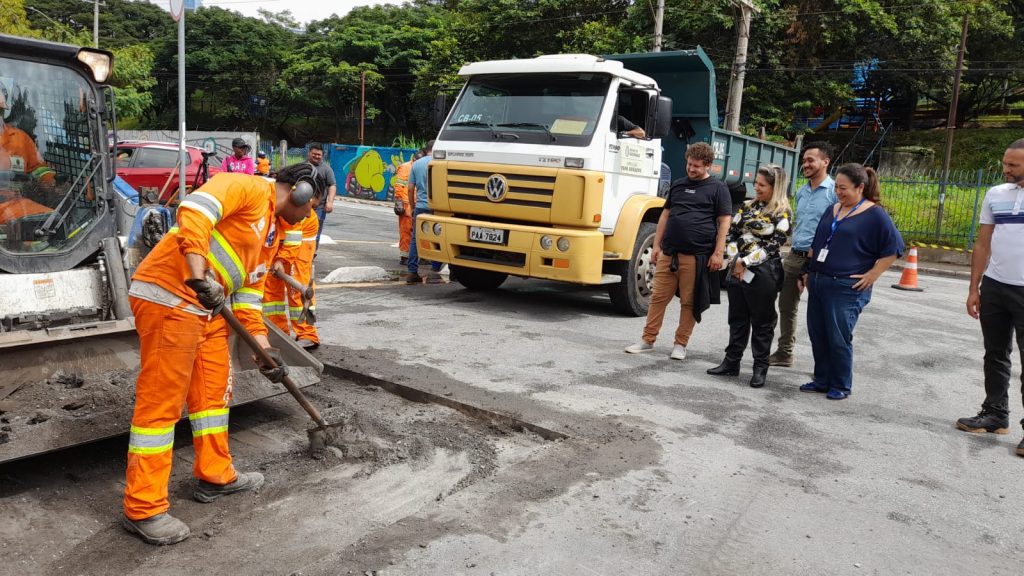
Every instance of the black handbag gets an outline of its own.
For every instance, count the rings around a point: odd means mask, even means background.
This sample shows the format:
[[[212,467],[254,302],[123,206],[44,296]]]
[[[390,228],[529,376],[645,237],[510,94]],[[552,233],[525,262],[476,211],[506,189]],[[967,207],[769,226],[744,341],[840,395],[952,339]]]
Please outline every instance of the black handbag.
[[[400,199],[396,199],[394,203],[393,209],[395,214],[399,216],[405,215],[406,209],[404,201]]]

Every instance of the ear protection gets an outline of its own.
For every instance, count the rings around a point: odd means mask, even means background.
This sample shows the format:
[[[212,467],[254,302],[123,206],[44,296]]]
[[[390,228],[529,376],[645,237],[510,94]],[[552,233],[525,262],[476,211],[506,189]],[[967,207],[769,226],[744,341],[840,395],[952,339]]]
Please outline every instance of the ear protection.
[[[303,177],[293,186],[289,196],[289,200],[293,205],[301,207],[309,203],[316,193],[316,188],[311,179]]]

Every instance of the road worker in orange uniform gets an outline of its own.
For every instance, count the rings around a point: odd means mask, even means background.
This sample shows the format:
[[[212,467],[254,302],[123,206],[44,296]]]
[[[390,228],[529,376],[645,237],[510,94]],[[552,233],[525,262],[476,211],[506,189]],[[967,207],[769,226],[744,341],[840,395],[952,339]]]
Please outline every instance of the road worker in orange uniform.
[[[23,174],[32,179],[48,185],[54,184],[56,174],[45,162],[32,137],[24,131],[12,125],[8,124],[5,120],[9,113],[11,104],[8,100],[7,88],[0,82],[0,171],[7,171],[18,174]]]
[[[265,282],[263,309],[264,315],[286,334],[293,331],[300,346],[308,350],[316,349],[319,345],[319,338],[315,326],[300,320],[303,306],[301,293],[287,286],[284,281],[271,274]],[[304,286],[309,285],[313,275],[313,259],[316,252],[316,238],[319,227],[319,220],[314,212],[297,225],[285,231],[281,237],[281,246],[275,258],[274,267],[278,266]],[[315,312],[315,296],[310,305],[310,310]]]
[[[172,544],[183,540],[191,534],[187,525],[168,514],[168,483],[171,470],[174,429],[187,402],[196,456],[192,472],[198,480],[193,496],[199,502],[211,502],[221,496],[260,487],[264,478],[259,472],[237,473],[228,448],[228,406],[231,398],[229,328],[218,310],[228,304],[245,327],[280,366],[259,369],[272,382],[280,382],[286,373],[278,350],[271,348],[262,316],[263,288],[269,255],[276,251],[275,231],[302,221],[318,200],[309,164],[298,164],[282,169],[275,184],[261,177],[235,173],[220,173],[185,198],[177,210],[177,223],[140,263],[129,292],[141,349],[141,370],[136,383],[136,398],[129,443],[123,526],[150,544]]]
[[[397,167],[394,177],[395,201],[395,212],[399,220],[398,224],[400,236],[399,244],[400,254],[400,265],[406,265],[412,236],[412,230],[413,222],[412,213],[414,202],[410,204],[408,193],[409,176],[415,157]]]
[[[256,174],[263,176],[269,176],[270,172],[270,162],[265,151],[259,151],[257,160],[256,169]]]

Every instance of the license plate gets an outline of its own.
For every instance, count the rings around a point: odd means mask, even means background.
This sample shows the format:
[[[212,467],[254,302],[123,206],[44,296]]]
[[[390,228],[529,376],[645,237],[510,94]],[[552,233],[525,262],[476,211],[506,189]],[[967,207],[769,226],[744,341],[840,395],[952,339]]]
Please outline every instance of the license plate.
[[[506,230],[478,227],[469,227],[469,240],[477,242],[502,245],[506,244]]]

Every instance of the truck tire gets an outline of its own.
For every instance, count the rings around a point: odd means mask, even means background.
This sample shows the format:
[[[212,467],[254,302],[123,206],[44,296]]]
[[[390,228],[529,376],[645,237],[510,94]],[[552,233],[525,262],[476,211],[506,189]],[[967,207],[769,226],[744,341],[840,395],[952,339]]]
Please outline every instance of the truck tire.
[[[615,309],[624,314],[637,317],[646,315],[654,285],[654,264],[652,260],[654,239],[656,231],[656,224],[649,222],[641,222],[638,232],[632,256],[628,262],[618,262],[611,267],[612,273],[622,276],[622,281],[608,286],[608,294]]]
[[[478,291],[488,291],[496,289],[507,279],[508,274],[453,265],[449,265],[452,276],[464,287],[469,290]]]

